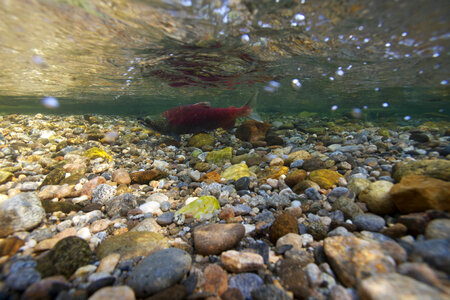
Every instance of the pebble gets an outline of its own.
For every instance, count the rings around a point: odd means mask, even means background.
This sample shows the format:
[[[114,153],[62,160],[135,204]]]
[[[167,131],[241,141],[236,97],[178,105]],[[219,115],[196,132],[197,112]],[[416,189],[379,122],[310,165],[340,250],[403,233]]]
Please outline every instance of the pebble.
[[[228,289],[228,279],[227,272],[222,269],[219,265],[213,264],[209,264],[205,269],[203,273],[205,281],[203,288],[204,291],[210,293],[220,296]]]
[[[250,189],[249,188],[250,182],[250,178],[248,177],[240,177],[234,184],[234,185],[237,191],[246,190]]]
[[[229,288],[233,289],[234,288],[238,289],[246,300],[252,300],[251,295],[252,291],[263,285],[263,280],[257,275],[253,273],[242,273],[234,276],[230,277],[229,282]]]
[[[93,203],[97,203],[104,204],[114,197],[116,194],[116,188],[107,184],[98,184],[100,185],[96,186],[92,192],[92,201]]]
[[[173,222],[174,218],[174,213],[172,212],[166,212],[162,214],[156,219],[156,221],[157,223],[162,226],[166,226],[171,224]]]
[[[233,248],[244,236],[245,232],[244,226],[240,224],[212,224],[208,225],[204,225],[196,227],[193,232],[194,236],[194,247],[196,251],[200,254],[204,255],[219,254],[223,251]]]
[[[142,260],[131,273],[128,279],[128,284],[134,291],[137,297],[148,297],[173,285],[181,280],[191,268],[191,258],[189,254],[182,250],[174,248],[169,248],[153,253]]]
[[[102,288],[94,293],[93,295],[89,297],[89,300],[132,300],[136,299],[134,291],[129,287],[125,285],[121,285],[123,286],[106,287]]]
[[[385,226],[385,220],[381,217],[377,215],[371,214],[362,214],[364,215],[359,215],[354,217],[353,220],[354,224],[358,227],[359,230],[365,230],[369,231],[378,232]]]
[[[287,300],[291,300],[291,298],[287,293],[287,292],[281,289],[275,285],[273,284],[268,284],[266,285],[262,285],[251,292],[251,299],[254,300],[264,300],[268,299]]]
[[[229,271],[235,273],[247,272],[251,271],[255,271],[263,268],[264,264],[263,257],[257,253],[247,252],[240,252],[233,250],[222,252],[220,258],[224,268]]]
[[[269,237],[271,242],[275,244],[279,238],[289,233],[294,233],[298,234],[298,223],[296,219],[292,215],[287,213],[283,213],[277,218],[275,220],[271,226],[270,228]]]

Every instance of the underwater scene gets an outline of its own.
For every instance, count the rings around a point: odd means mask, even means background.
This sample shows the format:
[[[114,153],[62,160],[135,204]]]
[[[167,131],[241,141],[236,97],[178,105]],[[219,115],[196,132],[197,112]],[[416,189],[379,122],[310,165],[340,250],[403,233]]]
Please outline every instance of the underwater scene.
[[[450,2],[417,0],[259,0],[0,0],[0,300],[164,299],[247,300],[296,299],[327,300],[450,299]]]

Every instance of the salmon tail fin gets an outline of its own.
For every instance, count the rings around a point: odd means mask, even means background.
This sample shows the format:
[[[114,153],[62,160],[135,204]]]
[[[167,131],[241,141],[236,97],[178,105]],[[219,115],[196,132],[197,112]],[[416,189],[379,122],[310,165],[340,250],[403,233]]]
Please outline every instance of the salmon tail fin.
[[[256,104],[258,95],[258,91],[256,91],[253,96],[245,105],[250,111],[250,115],[249,113],[248,117],[254,120],[262,123],[263,122],[262,119],[256,110]]]

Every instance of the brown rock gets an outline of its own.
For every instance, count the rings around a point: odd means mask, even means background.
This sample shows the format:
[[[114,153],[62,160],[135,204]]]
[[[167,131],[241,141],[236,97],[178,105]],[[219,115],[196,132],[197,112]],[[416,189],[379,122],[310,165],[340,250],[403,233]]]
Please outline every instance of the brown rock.
[[[398,222],[406,227],[409,233],[413,235],[423,234],[428,223],[430,221],[428,215],[425,213],[410,213],[412,214],[402,215],[398,218]]]
[[[390,256],[394,259],[397,264],[398,265],[405,262],[407,260],[408,256],[405,249],[402,247],[397,243],[393,241],[387,241],[380,243],[381,248],[384,252],[385,254]]]
[[[284,245],[291,245],[294,247],[291,249],[300,250],[301,250],[303,246],[302,237],[298,234],[293,233],[289,233],[279,238],[276,243],[276,247],[280,247]]]
[[[41,200],[47,199],[58,198],[71,198],[80,196],[81,192],[76,190],[74,185],[69,185],[66,184],[62,185],[47,185],[45,186],[40,190],[38,195]]]
[[[219,214],[219,219],[224,220],[226,220],[235,217],[235,214],[233,208],[229,207],[225,207],[227,208],[222,208],[222,209]]]
[[[439,279],[435,271],[429,267],[426,263],[407,263],[400,264],[398,271],[400,274],[408,276],[426,284],[430,285],[435,287],[442,288],[442,284]]]
[[[290,187],[292,188],[297,184],[305,180],[307,176],[307,172],[305,170],[301,169],[295,169],[287,175],[285,179],[285,183]]]
[[[398,223],[395,224],[391,226],[383,229],[379,232],[389,237],[393,238],[397,238],[401,237],[405,235],[408,229],[407,228],[404,224]]]
[[[287,165],[290,165],[293,161],[300,160],[300,159],[305,161],[311,159],[311,156],[307,151],[303,150],[298,150],[300,151],[296,151],[289,154],[285,161],[286,166]]]
[[[225,269],[231,272],[238,273],[242,272],[255,271],[259,269],[264,267],[264,261],[262,256],[256,253],[248,252],[239,252],[234,250],[230,250],[225,252],[222,252],[221,256],[221,260],[223,265]]]
[[[81,195],[87,195],[89,198],[90,200],[92,197],[92,193],[95,188],[96,187],[100,184],[104,184],[106,183],[106,179],[103,177],[101,175],[90,180],[84,184],[81,191]]]
[[[199,181],[202,182],[219,182],[221,181],[221,177],[219,173],[217,171],[213,171],[205,174],[201,177]]]
[[[391,198],[398,210],[403,213],[420,212],[430,209],[444,210],[445,211],[450,212],[450,182],[420,175],[405,175],[399,183],[394,185],[390,192]]]
[[[308,285],[308,280],[306,275],[302,267],[297,264],[296,262],[289,259],[281,260],[281,263],[278,268],[277,273],[280,278],[281,283],[284,288],[294,293],[295,297],[299,299],[308,299],[312,293]]]
[[[296,184],[292,189],[296,194],[302,194],[307,188],[312,187],[318,190],[320,189],[320,186],[316,183],[310,180],[305,180]]]
[[[244,141],[249,141],[247,142],[253,143],[258,141],[262,141],[265,139],[267,132],[271,126],[271,124],[265,121],[263,122],[259,122],[255,120],[248,120],[238,127],[236,131],[236,137]]]
[[[121,285],[123,286],[104,287],[95,292],[90,298],[89,296],[89,300],[136,300],[135,295],[133,290],[129,287],[125,285]]]
[[[211,264],[206,267],[204,271],[204,277],[205,281],[203,289],[205,292],[214,294],[220,296],[228,289],[228,279],[227,272],[225,271],[219,266],[215,264]]]
[[[183,285],[179,284],[177,284],[173,286],[159,292],[149,297],[145,298],[147,300],[164,300],[168,299],[173,300],[182,300],[186,298],[186,293],[187,295],[186,289]]]
[[[219,254],[223,251],[233,248],[245,235],[245,229],[243,225],[239,224],[211,224],[198,226],[194,229],[194,247],[196,251],[200,254],[204,255]]]
[[[370,242],[354,237],[335,236],[324,239],[324,251],[333,269],[342,283],[347,287],[353,286],[360,280],[375,274],[391,272],[395,272],[395,264],[392,258],[386,256],[378,244]]]
[[[29,286],[25,291],[21,299],[28,300],[51,300],[63,290],[69,290],[70,286],[64,276],[58,275],[56,276],[52,276],[38,281]]]
[[[112,181],[117,183],[118,184],[125,184],[127,185],[131,183],[131,179],[129,174],[127,170],[123,169],[117,169],[119,170],[115,170],[112,174]]]
[[[233,289],[229,289],[222,294],[222,300],[245,300],[244,296],[242,294],[239,289],[235,288],[231,288]]]
[[[151,169],[153,170],[148,170],[135,172],[130,174],[131,180],[133,183],[144,184],[148,184],[150,181],[158,179],[162,177],[163,177],[163,173],[156,169]]]
[[[11,256],[15,254],[19,249],[21,247],[24,245],[24,241],[16,237],[11,237],[4,239],[0,239],[0,257],[5,256]]]
[[[450,179],[450,161],[446,160],[421,160],[417,161],[410,161],[397,163],[393,168],[393,177],[397,183],[405,176],[410,175],[422,175],[438,179],[449,181]]]
[[[100,263],[96,272],[101,272],[112,273],[117,265],[120,259],[120,254],[116,253],[113,253],[106,256],[102,259],[101,259]]]
[[[276,219],[273,223],[270,228],[269,235],[270,241],[274,244],[276,243],[279,238],[289,233],[294,233],[298,234],[298,224],[297,219],[290,214],[286,213],[284,213],[277,217]]]

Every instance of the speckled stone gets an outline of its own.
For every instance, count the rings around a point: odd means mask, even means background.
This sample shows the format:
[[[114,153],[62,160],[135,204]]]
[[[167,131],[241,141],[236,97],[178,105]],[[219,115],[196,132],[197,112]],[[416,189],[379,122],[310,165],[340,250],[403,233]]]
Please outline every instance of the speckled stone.
[[[221,296],[228,288],[228,277],[227,272],[223,270],[220,266],[215,264],[211,264],[206,267],[204,271],[204,276],[205,282],[203,288],[204,291],[210,293]]]
[[[289,233],[294,233],[298,234],[298,223],[296,218],[290,214],[286,213],[284,213],[277,217],[273,223],[270,228],[269,235],[270,241],[275,244],[279,238]]]

